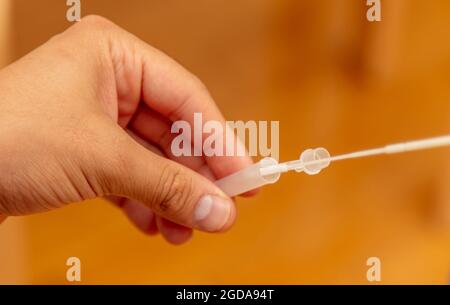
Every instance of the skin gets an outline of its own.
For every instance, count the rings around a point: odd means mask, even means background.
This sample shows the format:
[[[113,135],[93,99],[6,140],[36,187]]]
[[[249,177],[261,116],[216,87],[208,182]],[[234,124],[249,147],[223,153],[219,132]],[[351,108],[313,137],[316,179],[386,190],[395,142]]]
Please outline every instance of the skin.
[[[215,120],[225,124],[224,119],[206,88],[201,81],[170,58],[102,17],[89,16],[13,64],[0,71],[0,195],[0,224],[8,216],[33,214],[52,210],[72,203],[104,196],[123,211],[140,230],[150,235],[160,233],[172,244],[181,244],[190,239],[193,229],[211,232],[223,232],[231,227],[236,217],[236,209],[233,201],[224,194],[211,182],[253,164],[249,157],[174,157],[169,147],[174,136],[170,131],[172,121],[185,120],[193,124],[193,112],[202,112],[204,120]],[[196,209],[204,196],[214,199],[213,217],[207,220],[197,219]]]

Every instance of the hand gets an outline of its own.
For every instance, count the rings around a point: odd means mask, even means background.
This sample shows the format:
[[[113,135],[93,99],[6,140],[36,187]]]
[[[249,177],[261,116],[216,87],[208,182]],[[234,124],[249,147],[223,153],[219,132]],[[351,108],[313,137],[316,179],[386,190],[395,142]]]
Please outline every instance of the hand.
[[[224,119],[205,87],[198,79],[167,56],[103,18],[92,16],[86,18],[18,61],[0,72],[0,215],[24,215],[52,210],[68,204],[98,197],[106,197],[124,210],[130,219],[143,231],[150,234],[160,231],[169,242],[179,244],[189,239],[194,229],[210,232],[219,232],[229,229],[236,216],[234,202],[219,190],[211,181],[246,167],[253,161],[247,157],[173,157],[170,147],[173,136],[169,130],[173,121],[184,120],[193,124],[193,112],[202,112],[204,120],[216,120],[224,124]]]

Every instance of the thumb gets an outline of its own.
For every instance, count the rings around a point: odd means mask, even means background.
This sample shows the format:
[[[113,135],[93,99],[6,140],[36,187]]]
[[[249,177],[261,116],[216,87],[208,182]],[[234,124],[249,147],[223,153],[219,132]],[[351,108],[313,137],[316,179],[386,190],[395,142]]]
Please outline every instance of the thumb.
[[[125,145],[114,145],[122,152],[116,152],[119,157],[113,171],[110,162],[105,162],[102,172],[107,173],[104,180],[106,182],[108,195],[113,195],[131,198],[142,202],[148,206],[157,214],[167,219],[184,226],[210,232],[219,232],[227,230],[234,222],[236,213],[234,202],[212,183],[207,179],[186,167],[151,152],[129,138]]]

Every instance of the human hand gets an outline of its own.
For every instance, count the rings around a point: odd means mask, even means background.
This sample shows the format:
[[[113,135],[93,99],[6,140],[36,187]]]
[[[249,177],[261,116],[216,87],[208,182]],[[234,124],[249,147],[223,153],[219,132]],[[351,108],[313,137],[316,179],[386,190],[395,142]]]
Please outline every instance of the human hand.
[[[98,197],[106,197],[125,211],[129,218],[144,232],[155,235],[159,230],[170,243],[179,244],[189,239],[194,229],[210,232],[221,232],[228,229],[234,222],[236,213],[234,203],[211,182],[250,165],[252,161],[247,157],[174,157],[170,149],[173,136],[169,130],[173,121],[184,120],[193,124],[193,112],[201,112],[205,120],[215,120],[225,124],[224,119],[205,87],[198,79],[167,56],[103,18],[92,16],[84,19],[13,64],[0,71],[0,190],[0,215],[24,215],[52,210],[68,204]]]

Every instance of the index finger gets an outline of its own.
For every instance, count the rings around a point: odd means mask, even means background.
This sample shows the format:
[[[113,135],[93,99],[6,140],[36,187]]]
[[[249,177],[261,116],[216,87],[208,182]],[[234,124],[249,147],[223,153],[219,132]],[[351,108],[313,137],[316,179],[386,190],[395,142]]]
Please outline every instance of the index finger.
[[[243,145],[233,132],[226,132],[227,128],[225,120],[223,116],[206,88],[200,80],[167,55],[139,40],[136,43],[135,51],[142,59],[142,79],[141,98],[148,106],[158,112],[172,121],[181,120],[187,121],[190,125],[192,130],[194,125],[194,113],[202,113],[203,122],[210,121],[215,121],[220,123],[222,127],[222,135],[224,150],[226,153],[227,146],[234,142],[236,146]],[[240,156],[233,154],[233,156],[215,156],[209,157],[205,156],[205,160],[218,180],[219,179],[242,169],[252,164],[252,160],[248,155]],[[205,140],[202,136],[202,148]]]

